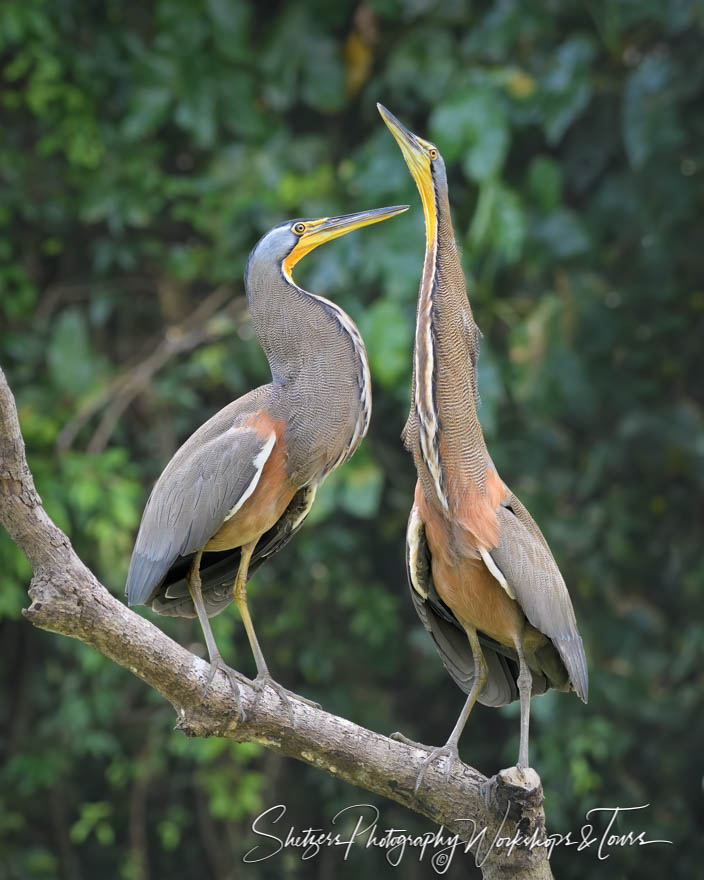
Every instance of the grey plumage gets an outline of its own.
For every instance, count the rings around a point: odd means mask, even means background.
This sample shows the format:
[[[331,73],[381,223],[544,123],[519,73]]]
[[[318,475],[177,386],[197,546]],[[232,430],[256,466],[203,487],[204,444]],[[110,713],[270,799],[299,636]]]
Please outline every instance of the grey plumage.
[[[272,382],[250,392],[218,412],[184,443],[162,473],[147,502],[130,566],[126,590],[129,604],[150,603],[154,610],[167,615],[196,616],[191,597],[168,592],[173,583],[185,583],[186,570],[183,562],[204,546],[220,527],[255,475],[254,458],[262,451],[263,443],[244,423],[249,415],[261,409],[286,424],[285,445],[290,451],[285,468],[290,479],[307,490],[351,454],[366,433],[372,402],[360,399],[360,388],[367,370],[366,352],[350,318],[342,327],[340,310],[330,302],[298,288],[279,271],[273,277],[268,268],[280,264],[296,240],[288,222],[269,232],[252,251],[245,274],[247,296],[254,325],[272,369]],[[239,548],[205,558],[201,570],[207,614],[217,614],[232,600],[231,588],[239,558]],[[270,554],[256,553],[249,574]],[[277,543],[276,550],[286,544],[291,534]],[[175,581],[168,574],[175,565]]]
[[[350,456],[367,431],[371,402],[360,400],[360,378],[367,368],[365,349],[340,326],[339,310],[326,300],[296,288],[280,275],[262,287],[259,262],[271,258],[268,248],[262,256],[256,247],[246,269],[247,288],[253,321],[272,368],[272,382],[250,392],[218,412],[185,442],[163,471],[147,502],[131,561],[126,590],[129,604],[147,603],[160,613],[196,616],[190,595],[174,605],[163,587],[170,568],[198,550],[220,529],[227,515],[250,484],[255,472],[252,462],[264,447],[257,434],[243,423],[252,412],[262,409],[287,425],[285,443],[291,451],[286,464],[289,479],[307,489]],[[211,573],[207,558],[201,569],[206,607],[210,616],[223,609],[232,598],[231,588],[240,555],[227,551],[233,565],[229,573],[229,588],[225,591],[226,565]],[[253,562],[254,569],[265,560],[262,553]],[[179,580],[185,581],[185,570]]]
[[[483,489],[487,470],[495,468],[486,446],[476,410],[478,400],[477,367],[481,334],[473,316],[454,238],[442,159],[438,157],[434,178],[438,191],[437,271],[433,287],[431,319],[433,329],[434,397],[440,417],[438,435],[443,448],[443,460],[452,463],[452,481],[457,488],[473,484]],[[588,690],[586,658],[568,591],[550,550],[538,526],[515,495],[510,494],[497,509],[499,544],[488,551],[509,584],[530,623],[551,640],[558,652],[576,693],[586,702]],[[515,681],[518,674],[515,652],[503,646],[487,647],[491,640],[480,631],[480,639],[490,673],[485,688],[478,700],[486,705],[501,705],[487,702],[489,690],[517,700]],[[424,624],[433,637],[442,659],[456,683],[465,691],[462,679],[471,687],[474,664],[469,644],[462,645],[452,632],[451,641],[438,637],[438,626],[429,627],[419,609],[420,597],[412,591],[415,606]],[[419,441],[418,411],[414,392],[403,440],[414,456],[420,482],[426,499],[434,497],[437,492]],[[557,669],[552,679],[533,668],[533,695],[543,693],[550,687],[560,687]],[[414,374],[426,369],[425,352],[415,347],[419,362],[414,364]],[[510,662],[497,664],[490,658],[492,654]],[[507,676],[507,686],[500,686],[499,678]],[[545,665],[549,668],[555,665],[548,656]],[[448,652],[448,643],[454,658],[454,668]],[[431,611],[425,610],[429,622],[433,622]],[[459,661],[463,672],[456,676]],[[453,488],[444,472],[444,482]]]
[[[577,694],[586,703],[588,695],[588,681],[586,659],[571,601],[563,578],[541,531],[527,510],[515,495],[511,494],[501,505],[497,512],[500,530],[499,545],[489,552],[510,585],[529,622],[552,641],[558,651]]]
[[[209,617],[215,616],[232,602],[232,590],[233,572],[239,568],[240,547],[231,550],[207,552],[203,555],[200,568],[203,587],[203,599]],[[311,508],[315,492],[310,486],[298,491],[285,512],[275,525],[259,539],[248,568],[248,577],[252,576],[262,564],[286,545],[302,526]],[[180,567],[172,567],[169,577],[159,587],[148,602],[154,611],[165,616],[196,617],[186,578],[192,556],[187,556]]]
[[[245,425],[248,414],[261,407],[269,395],[266,386],[253,391],[222,409],[203,425],[183,444],[170,461],[155,484],[144,511],[129,570],[126,591],[130,605],[150,603],[166,574],[179,557],[188,557],[200,550],[222,525],[227,515],[250,486],[258,471],[253,463],[265,445],[255,431]],[[230,584],[234,578],[230,570]]]
[[[272,372],[271,397],[271,413],[287,423],[286,444],[290,452],[287,468],[290,478],[301,487],[323,474],[328,473],[352,454],[366,432],[371,414],[371,393],[366,352],[355,323],[334,303],[292,285],[282,274],[273,279],[263,269],[274,260],[278,260],[289,245],[285,238],[280,242],[274,237],[269,245],[265,239],[252,253],[245,273],[249,308],[258,339],[266,354]]]
[[[413,456],[419,478],[407,536],[409,577],[414,605],[453,679],[469,696],[446,745],[432,752],[420,772],[417,785],[428,762],[441,755],[456,757],[459,737],[476,700],[495,706],[519,697],[521,704],[521,731],[518,766],[528,766],[530,697],[551,687],[566,691],[571,686],[584,701],[587,695],[586,661],[568,591],[539,528],[497,473],[487,449],[476,409],[478,403],[477,370],[480,334],[473,317],[452,224],[445,165],[436,146],[412,133],[382,106],[378,106],[418,186],[425,215],[426,249],[417,307],[411,409],[402,438]],[[465,642],[454,632],[457,627],[467,636]]]
[[[219,411],[190,437],[174,455],[154,487],[144,511],[129,570],[126,592],[130,604],[148,603],[159,613],[175,616],[195,616],[196,610],[187,579],[196,559],[202,585],[202,613],[211,617],[230,603],[236,574],[245,579],[292,538],[308,514],[317,487],[327,474],[353,454],[368,429],[371,411],[371,386],[365,348],[355,324],[336,304],[298,287],[289,275],[294,255],[364,225],[385,219],[408,209],[404,206],[312,221],[290,220],[271,229],[252,249],[245,272],[245,288],[253,325],[271,367],[272,380]],[[252,535],[247,536],[247,562],[241,566],[242,548],[222,541],[238,542],[240,521],[234,519],[225,540],[218,532],[255,491],[263,468],[275,448],[277,453],[276,473],[269,488],[278,510],[292,498],[277,520],[262,520],[269,526],[252,547]]]

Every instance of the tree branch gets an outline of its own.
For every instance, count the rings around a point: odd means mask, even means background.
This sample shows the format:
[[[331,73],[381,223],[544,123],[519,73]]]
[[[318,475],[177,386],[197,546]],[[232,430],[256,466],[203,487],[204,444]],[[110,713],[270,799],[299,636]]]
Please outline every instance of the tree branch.
[[[189,351],[204,342],[218,338],[224,331],[211,320],[220,312],[233,314],[236,322],[240,323],[246,310],[246,303],[243,296],[233,300],[233,291],[227,285],[221,285],[208,295],[182,323],[167,328],[159,341],[154,340],[147,357],[120,373],[94,395],[88,399],[63,428],[57,439],[57,447],[61,452],[71,447],[78,434],[94,415],[106,406],[106,411],[88,444],[87,452],[99,452],[105,448],[122,414],[137,396],[148,387],[154,375],[176,356]]]
[[[135,674],[170,701],[177,713],[179,727],[187,736],[222,736],[239,742],[252,741],[305,762],[350,783],[400,803],[467,840],[485,828],[472,849],[486,879],[509,877],[524,880],[549,880],[552,876],[545,846],[516,845],[509,851],[508,840],[520,836],[545,841],[542,787],[536,773],[528,771],[523,780],[508,770],[490,780],[468,765],[456,765],[446,783],[442,761],[430,763],[417,796],[413,792],[418,770],[428,752],[396,741],[304,703],[294,702],[295,727],[291,726],[288,711],[271,688],[258,692],[243,675],[240,680],[246,721],[240,721],[226,676],[217,675],[204,698],[203,691],[209,666],[111,595],[76,555],[69,540],[45,512],[28,468],[14,398],[0,369],[0,521],[33,566],[34,575],[29,591],[32,605],[23,613],[34,626],[82,640]],[[497,836],[505,843],[491,846]]]

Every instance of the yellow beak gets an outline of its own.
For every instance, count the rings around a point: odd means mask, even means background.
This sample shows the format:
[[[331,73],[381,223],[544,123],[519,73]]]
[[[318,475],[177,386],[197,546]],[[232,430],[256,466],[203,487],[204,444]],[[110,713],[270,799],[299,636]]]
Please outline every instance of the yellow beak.
[[[393,135],[401,150],[407,165],[417,184],[422,201],[424,211],[428,241],[432,241],[435,235],[436,223],[436,217],[435,196],[431,170],[431,164],[427,149],[418,137],[411,132],[388,110],[378,102],[377,107],[387,126]]]
[[[408,210],[409,206],[405,205],[374,209],[362,212],[317,220],[303,221],[308,228],[300,237],[290,254],[284,259],[283,266],[284,273],[290,278],[292,269],[301,258],[320,245],[362,227],[383,221]]]

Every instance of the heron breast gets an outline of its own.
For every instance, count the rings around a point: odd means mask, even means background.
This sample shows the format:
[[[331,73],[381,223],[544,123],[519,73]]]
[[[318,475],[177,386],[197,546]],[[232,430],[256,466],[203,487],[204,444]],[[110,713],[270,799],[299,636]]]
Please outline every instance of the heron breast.
[[[288,506],[298,488],[289,479],[286,469],[287,457],[284,438],[284,421],[271,418],[267,413],[260,412],[253,416],[249,423],[260,433],[264,441],[274,431],[277,437],[270,455],[265,463],[255,489],[245,502],[233,515],[226,519],[220,528],[204,547],[206,551],[219,551],[244,546],[256,540],[278,521]]]
[[[458,543],[455,539],[453,525],[438,509],[426,503],[422,492],[417,491],[416,498],[425,527],[427,541],[431,556],[433,581],[438,594],[465,628],[477,629],[499,642],[512,647],[523,632],[524,614],[517,602],[510,598],[506,592],[487,568],[477,549],[473,552],[464,542]]]

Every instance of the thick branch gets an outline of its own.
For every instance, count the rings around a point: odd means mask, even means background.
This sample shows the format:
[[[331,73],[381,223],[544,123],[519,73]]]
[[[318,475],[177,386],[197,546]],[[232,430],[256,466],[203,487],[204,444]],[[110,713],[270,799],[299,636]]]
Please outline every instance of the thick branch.
[[[520,831],[524,839],[535,832],[535,840],[545,840],[542,792],[538,776],[529,770],[524,781],[507,774],[489,781],[478,771],[464,764],[457,766],[446,783],[442,761],[431,762],[417,796],[412,791],[425,751],[393,740],[299,701],[294,703],[295,728],[291,726],[288,711],[271,689],[256,691],[248,679],[241,677],[241,693],[247,720],[240,722],[230,687],[223,674],[215,677],[206,697],[202,696],[209,664],[189,652],[110,594],[77,557],[66,535],[54,525],[43,508],[26,461],[14,400],[0,369],[0,521],[31,563],[35,574],[29,590],[32,603],[25,615],[36,626],[84,641],[135,674],[169,700],[178,714],[178,726],[189,736],[219,735],[238,741],[254,741],[315,766],[350,783],[393,800],[430,819],[466,839],[486,827],[474,850],[479,860],[487,857],[482,867],[484,878],[510,877],[532,880],[552,878],[545,848],[515,845],[509,854],[507,844],[490,847],[496,836],[511,839]],[[489,793],[487,808],[482,791]]]

